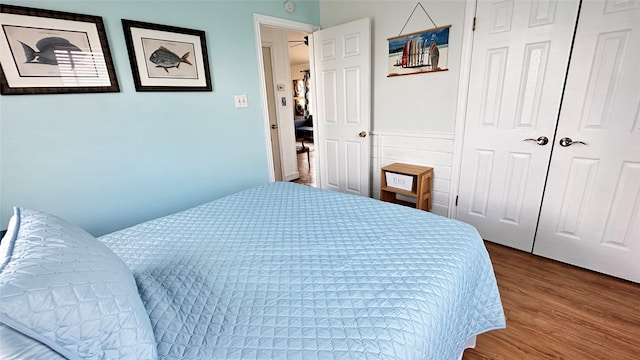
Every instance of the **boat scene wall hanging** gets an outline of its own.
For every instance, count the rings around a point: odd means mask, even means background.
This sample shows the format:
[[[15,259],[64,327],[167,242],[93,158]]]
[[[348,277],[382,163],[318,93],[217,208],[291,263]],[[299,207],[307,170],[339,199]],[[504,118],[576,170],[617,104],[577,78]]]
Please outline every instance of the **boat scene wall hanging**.
[[[388,49],[389,53],[388,58],[388,77],[406,75],[444,71],[448,70],[448,50],[449,32],[451,25],[448,25],[409,34],[388,38]]]

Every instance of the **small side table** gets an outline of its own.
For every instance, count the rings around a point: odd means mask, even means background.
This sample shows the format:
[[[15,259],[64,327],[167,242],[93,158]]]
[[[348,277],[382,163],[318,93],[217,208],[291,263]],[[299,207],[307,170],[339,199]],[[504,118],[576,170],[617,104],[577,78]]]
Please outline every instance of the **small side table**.
[[[430,211],[432,207],[432,196],[431,196],[433,177],[433,168],[421,166],[399,163],[394,163],[381,168],[380,185],[380,200],[414,207],[426,211]],[[416,198],[416,203],[401,200],[396,198],[398,194]]]

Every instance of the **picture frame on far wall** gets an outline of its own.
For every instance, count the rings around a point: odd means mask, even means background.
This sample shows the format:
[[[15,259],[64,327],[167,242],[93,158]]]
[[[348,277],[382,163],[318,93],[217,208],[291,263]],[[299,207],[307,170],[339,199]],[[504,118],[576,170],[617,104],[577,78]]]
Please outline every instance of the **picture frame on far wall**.
[[[136,91],[212,91],[212,85],[208,60],[205,32],[203,31],[122,19],[122,23]]]
[[[449,32],[451,25],[447,25],[408,34],[388,38],[388,77],[427,73],[434,73],[448,70]]]
[[[98,16],[86,15],[0,4],[0,93],[4,95],[80,93],[120,92],[102,18]]]

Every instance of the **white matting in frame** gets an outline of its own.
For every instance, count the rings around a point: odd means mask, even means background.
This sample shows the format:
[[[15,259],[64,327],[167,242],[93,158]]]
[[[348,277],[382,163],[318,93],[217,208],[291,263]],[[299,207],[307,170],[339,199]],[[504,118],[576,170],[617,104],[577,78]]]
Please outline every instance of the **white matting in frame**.
[[[119,90],[101,17],[5,5],[0,5],[0,55],[2,94],[80,93],[85,92],[115,92]]]
[[[122,20],[135,84],[137,91],[211,91],[212,89],[206,50],[206,39],[203,31],[172,27],[163,25],[145,23],[128,20]]]

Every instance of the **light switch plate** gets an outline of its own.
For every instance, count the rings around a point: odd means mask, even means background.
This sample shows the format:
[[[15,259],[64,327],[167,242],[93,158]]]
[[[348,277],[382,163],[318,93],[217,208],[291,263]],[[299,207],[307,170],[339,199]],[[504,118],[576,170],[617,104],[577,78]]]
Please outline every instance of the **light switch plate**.
[[[235,100],[235,104],[236,108],[247,108],[248,106],[247,95],[245,94],[239,94],[241,95],[236,95],[234,96]]]

